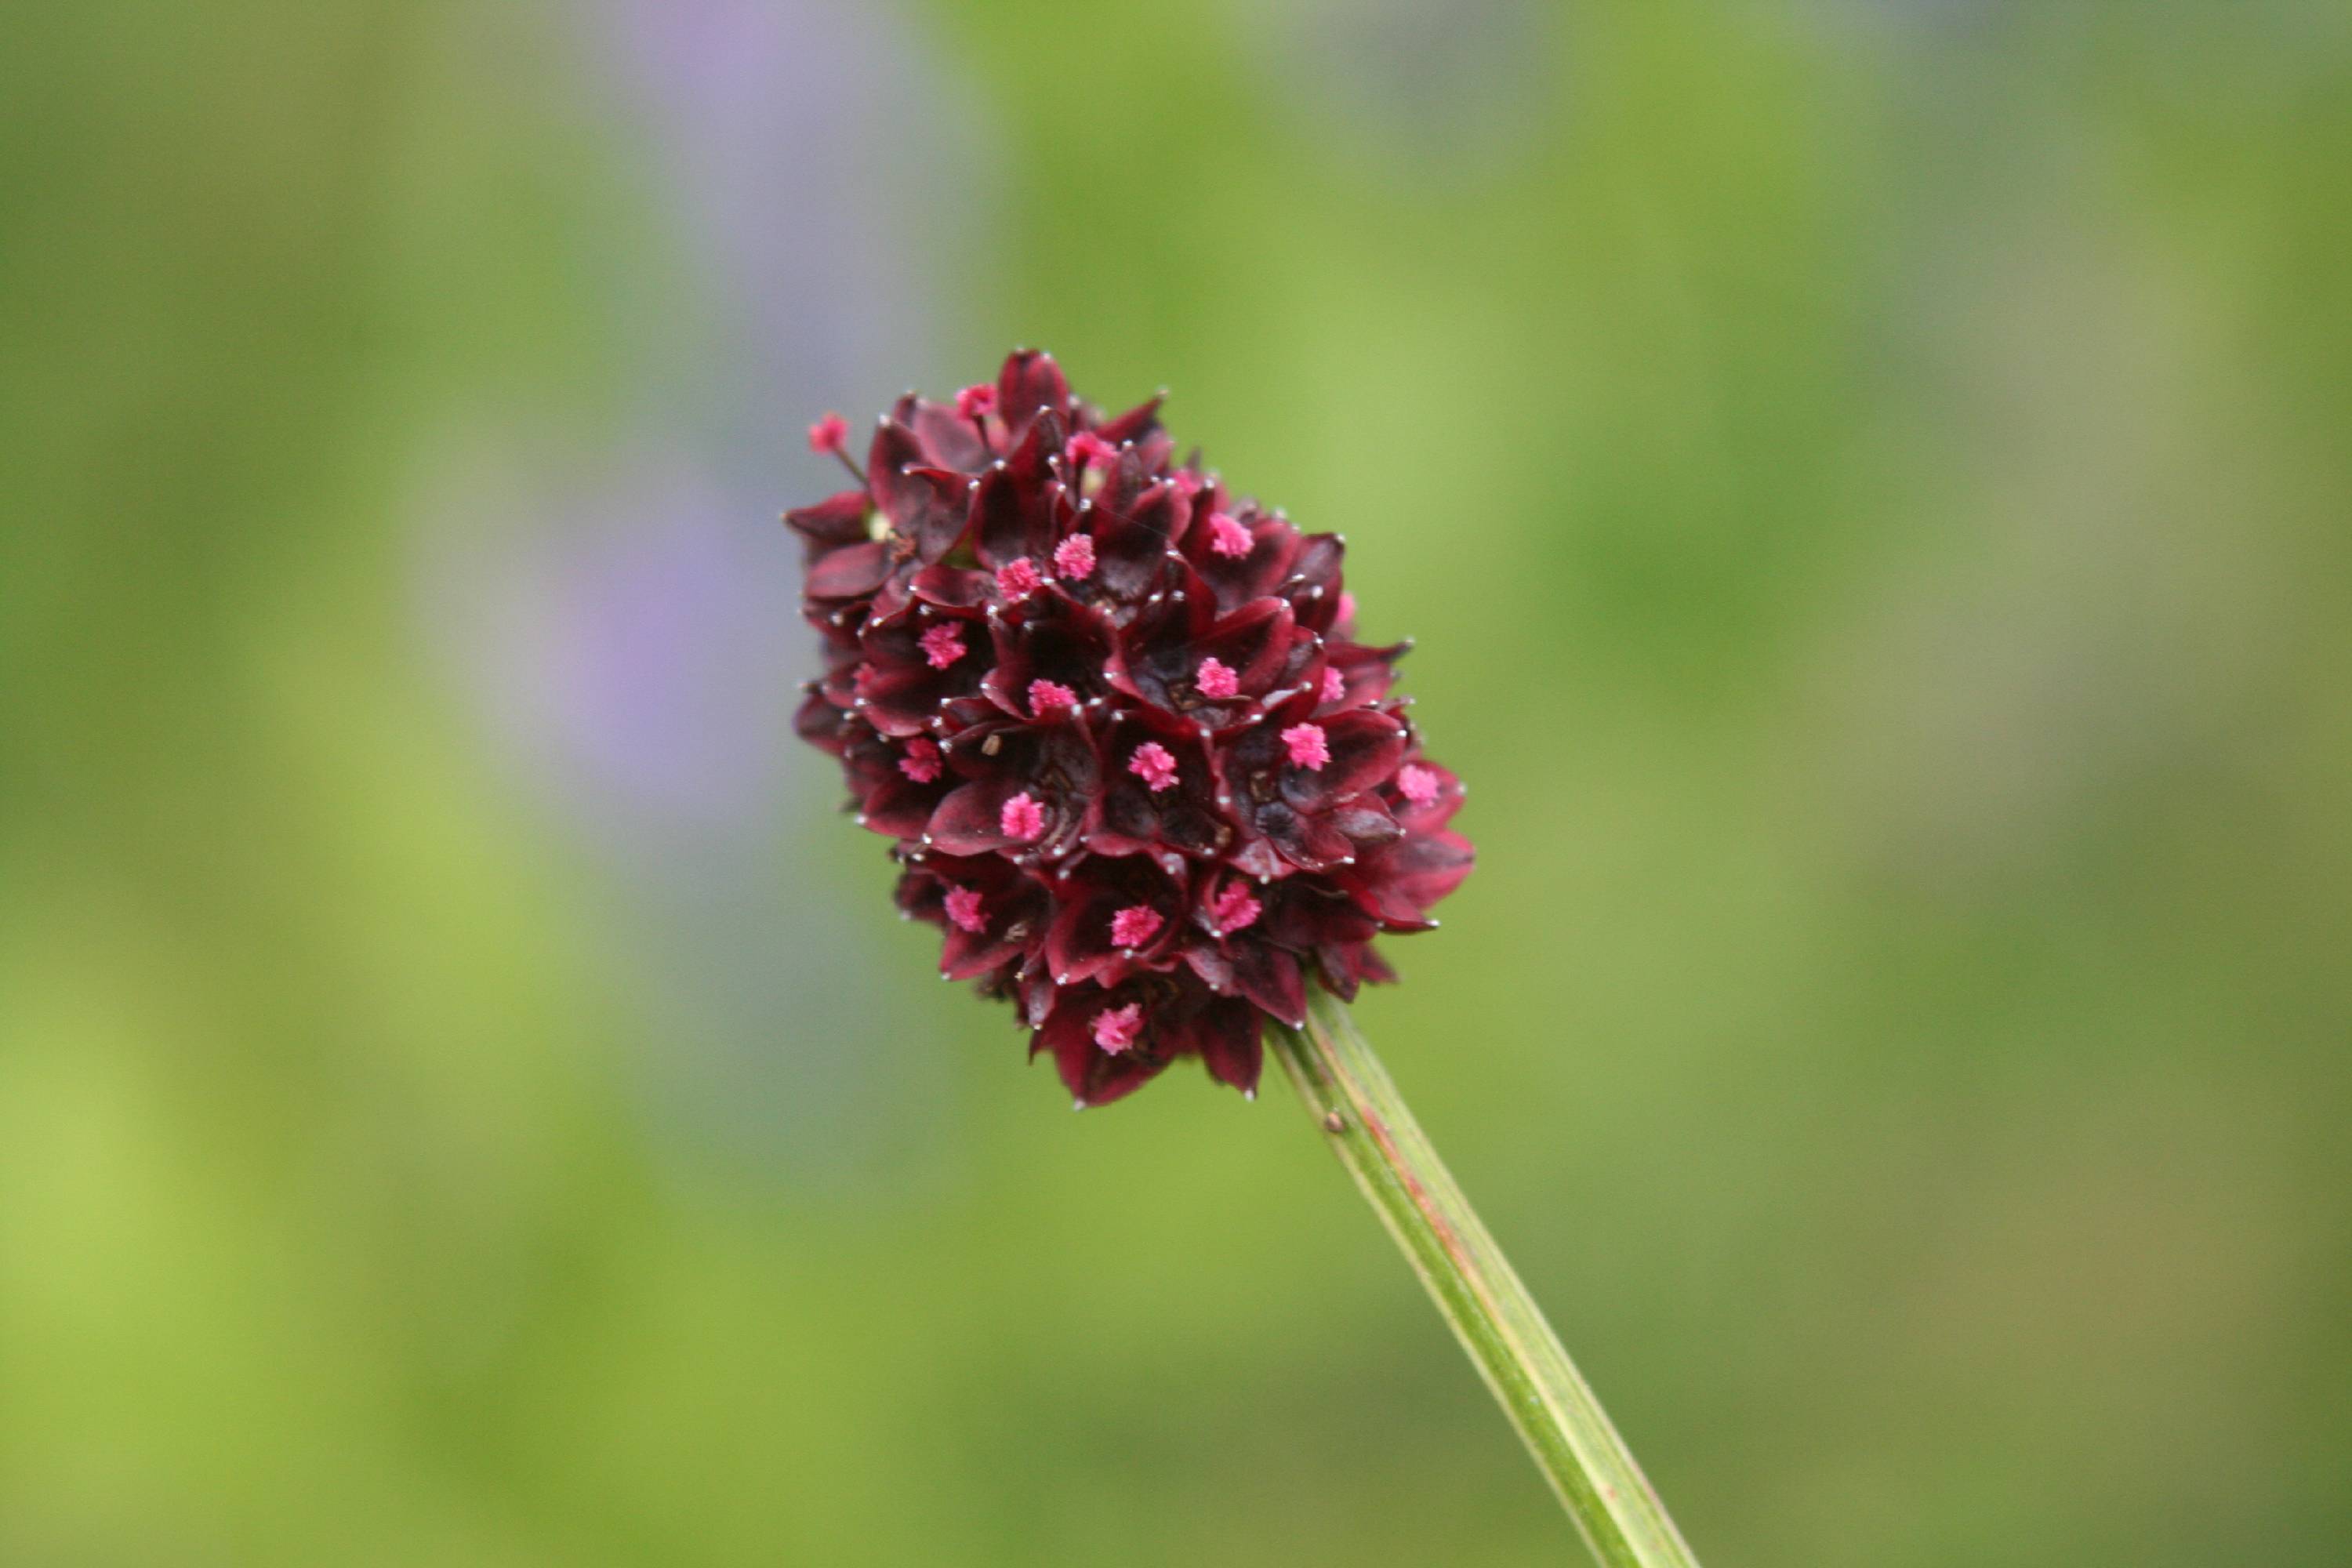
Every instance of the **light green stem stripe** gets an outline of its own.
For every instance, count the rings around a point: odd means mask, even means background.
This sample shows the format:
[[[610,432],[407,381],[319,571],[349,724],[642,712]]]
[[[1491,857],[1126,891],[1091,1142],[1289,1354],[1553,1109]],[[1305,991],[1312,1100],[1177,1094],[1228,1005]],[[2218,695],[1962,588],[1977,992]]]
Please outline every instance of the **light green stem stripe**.
[[[1369,1044],[1338,999],[1310,985],[1306,1029],[1271,1026],[1277,1057],[1339,1158],[1400,1246],[1601,1563],[1611,1568],[1696,1568],[1696,1560],[1641,1470],[1530,1296],[1430,1144]]]

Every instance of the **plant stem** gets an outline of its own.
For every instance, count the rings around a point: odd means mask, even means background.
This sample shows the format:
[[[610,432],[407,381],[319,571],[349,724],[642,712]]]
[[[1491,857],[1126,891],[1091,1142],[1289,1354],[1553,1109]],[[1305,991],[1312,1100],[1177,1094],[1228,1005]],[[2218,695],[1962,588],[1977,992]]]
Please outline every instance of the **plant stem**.
[[[1305,1030],[1272,1025],[1276,1055],[1339,1157],[1398,1243],[1598,1559],[1609,1568],[1696,1568],[1696,1560],[1622,1441],[1532,1299],[1432,1147],[1370,1047],[1339,999],[1310,984]]]

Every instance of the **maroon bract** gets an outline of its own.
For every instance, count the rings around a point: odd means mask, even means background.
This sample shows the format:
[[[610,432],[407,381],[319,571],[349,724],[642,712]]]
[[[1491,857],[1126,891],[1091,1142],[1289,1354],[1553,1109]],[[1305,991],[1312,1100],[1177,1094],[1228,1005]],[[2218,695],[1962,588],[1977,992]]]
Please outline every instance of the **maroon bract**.
[[[808,685],[797,732],[841,761],[860,823],[895,840],[900,910],[944,931],[943,973],[1012,1001],[1082,1106],[1117,1100],[1188,1054],[1223,1082],[1255,1091],[1262,1013],[1300,1026],[1309,973],[1343,997],[1392,974],[1370,946],[1375,934],[1431,929],[1427,910],[1471,869],[1472,847],[1447,826],[1464,793],[1455,775],[1428,760],[1392,684],[1405,646],[1357,643],[1338,535],[1304,533],[1173,454],[1153,401],[1113,418],[1074,398],[1050,355],[1016,352],[996,380],[937,404],[908,395],[878,422],[859,488],[786,515],[807,545],[804,615],[824,637],[826,672]],[[836,415],[812,428],[812,446],[846,457]]]

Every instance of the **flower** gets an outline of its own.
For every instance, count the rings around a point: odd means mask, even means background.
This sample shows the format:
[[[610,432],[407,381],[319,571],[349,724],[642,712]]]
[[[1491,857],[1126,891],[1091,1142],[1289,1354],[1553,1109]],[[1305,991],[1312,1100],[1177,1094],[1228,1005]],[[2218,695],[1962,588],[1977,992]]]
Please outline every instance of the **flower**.
[[[1096,1015],[1092,1030],[1094,1040],[1100,1050],[1114,1056],[1124,1052],[1132,1047],[1141,1030],[1141,1004],[1131,1003],[1122,1007],[1103,1010]]]
[[[1045,821],[1043,809],[1032,795],[1023,791],[1005,801],[999,810],[1000,830],[1003,837],[1016,843],[1025,843],[1034,840],[1043,833]]]
[[[1112,916],[1111,939],[1115,946],[1131,949],[1144,944],[1163,924],[1162,916],[1147,905],[1134,905],[1119,910]]]
[[[943,669],[957,662],[966,651],[960,633],[951,623],[942,623],[929,627],[918,640],[919,647],[923,650],[928,663],[935,669]]]
[[[994,380],[939,404],[908,395],[878,424],[862,485],[786,516],[806,544],[805,616],[822,637],[825,660],[795,720],[799,734],[839,760],[862,825],[892,839],[901,910],[942,930],[942,973],[1010,1002],[1082,1107],[1119,1099],[1182,1057],[1198,1057],[1216,1079],[1253,1092],[1260,1072],[1262,1017],[1300,1025],[1309,976],[1349,998],[1362,982],[1393,978],[1372,939],[1433,928],[1428,913],[1471,869],[1472,847],[1448,826],[1463,797],[1458,779],[1423,754],[1418,731],[1391,690],[1403,645],[1358,643],[1338,536],[1306,533],[1175,454],[1153,401],[1112,417],[1075,398],[1049,355],[1017,352]]]
[[[1148,742],[1137,748],[1129,759],[1129,771],[1144,781],[1148,788],[1156,794],[1174,786],[1179,774],[1173,754],[1156,742]]]
[[[1235,882],[1211,900],[1207,907],[1211,919],[1211,933],[1221,937],[1244,930],[1255,921],[1264,906],[1249,893],[1245,885]]]
[[[1229,558],[1246,556],[1254,547],[1255,541],[1250,531],[1228,513],[1215,512],[1209,518],[1210,547],[1216,554]]]
[[[811,450],[819,455],[838,455],[845,452],[848,431],[847,422],[838,413],[828,413],[810,426],[808,431],[808,443]]]
[[[1311,723],[1301,723],[1282,731],[1281,736],[1289,760],[1293,765],[1310,771],[1319,771],[1330,759],[1327,732],[1320,727]]]
[[[1029,688],[1030,702],[1033,715],[1041,718],[1053,710],[1074,708],[1077,702],[1076,693],[1069,687],[1055,681],[1040,679],[1031,682]]]
[[[1117,465],[1119,454],[1116,445],[1097,433],[1082,430],[1070,437],[1065,451],[1066,460],[1074,470],[1081,474],[1090,468],[1108,468]]]
[[[938,780],[944,763],[938,744],[929,739],[919,737],[908,742],[898,765],[902,774],[914,783],[928,784]]]
[[[1007,603],[1016,603],[1025,598],[1042,584],[1043,579],[1034,563],[1027,557],[1017,557],[997,569],[996,586],[1003,600]]]
[[[1076,581],[1085,579],[1093,573],[1096,563],[1095,551],[1092,540],[1085,534],[1077,534],[1063,540],[1055,549],[1053,558],[1056,573],[1065,578]]]
[[[983,896],[976,889],[963,887],[952,887],[944,894],[943,906],[947,918],[956,927],[971,934],[985,934],[987,923]]]

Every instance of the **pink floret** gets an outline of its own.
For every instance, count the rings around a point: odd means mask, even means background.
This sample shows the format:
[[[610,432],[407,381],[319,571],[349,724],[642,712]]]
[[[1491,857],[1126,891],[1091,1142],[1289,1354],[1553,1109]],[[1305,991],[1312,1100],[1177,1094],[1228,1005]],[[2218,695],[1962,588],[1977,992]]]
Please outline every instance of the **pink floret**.
[[[942,761],[939,747],[933,741],[917,737],[907,744],[905,754],[898,762],[898,770],[910,781],[919,784],[928,784],[935,781],[941,775]]]
[[[1310,723],[1301,723],[1284,730],[1280,736],[1292,763],[1310,771],[1318,771],[1330,761],[1327,733],[1320,726]]]
[[[1239,693],[1239,686],[1236,673],[1213,656],[1202,659],[1196,673],[1196,683],[1202,696],[1218,700],[1234,698]]]
[[[950,889],[945,895],[945,911],[951,923],[969,933],[978,935],[985,933],[988,923],[982,910],[982,897],[977,889],[959,887]]]
[[[1210,548],[1218,555],[1229,558],[1239,558],[1248,555],[1255,543],[1250,531],[1229,514],[1216,511],[1210,518]]]
[[[1115,946],[1131,949],[1141,945],[1160,929],[1164,919],[1155,910],[1147,905],[1135,905],[1119,910],[1112,917],[1110,928],[1111,941]]]
[[[1209,910],[1219,935],[1230,935],[1254,924],[1262,911],[1262,905],[1242,884],[1234,883],[1214,897]]]
[[[1095,1043],[1107,1054],[1117,1055],[1131,1047],[1140,1034],[1142,1022],[1140,1004],[1131,1003],[1118,1008],[1106,1010],[1097,1015],[1092,1027]]]
[[[1047,679],[1032,680],[1028,694],[1033,714],[1041,717],[1053,710],[1075,708],[1077,700],[1076,692],[1070,687]]]
[[[1427,805],[1437,800],[1441,788],[1440,777],[1431,769],[1418,765],[1407,765],[1402,769],[1397,776],[1398,786],[1407,800],[1417,805]]]
[[[1034,797],[1025,791],[1006,800],[1000,811],[1000,829],[1005,837],[1024,843],[1033,841],[1043,834],[1045,824],[1045,812]]]
[[[1178,778],[1178,767],[1174,757],[1166,748],[1156,742],[1147,742],[1136,750],[1129,763],[1129,771],[1142,780],[1152,793],[1159,793],[1174,786]]]
[[[1074,580],[1082,580],[1091,574],[1097,564],[1095,546],[1091,538],[1084,534],[1075,534],[1058,543],[1054,555],[1055,571],[1063,577]]]
[[[967,650],[959,632],[953,625],[943,623],[932,626],[923,633],[918,640],[929,664],[935,669],[946,669],[962,658]]]
[[[1027,556],[1013,559],[997,571],[995,580],[1001,595],[1008,601],[1018,602],[1024,599],[1042,585],[1043,579],[1037,569]]]
[[[1075,467],[1082,468],[1092,466],[1108,468],[1117,462],[1119,449],[1092,432],[1082,432],[1070,438],[1065,449],[1066,458]]]

